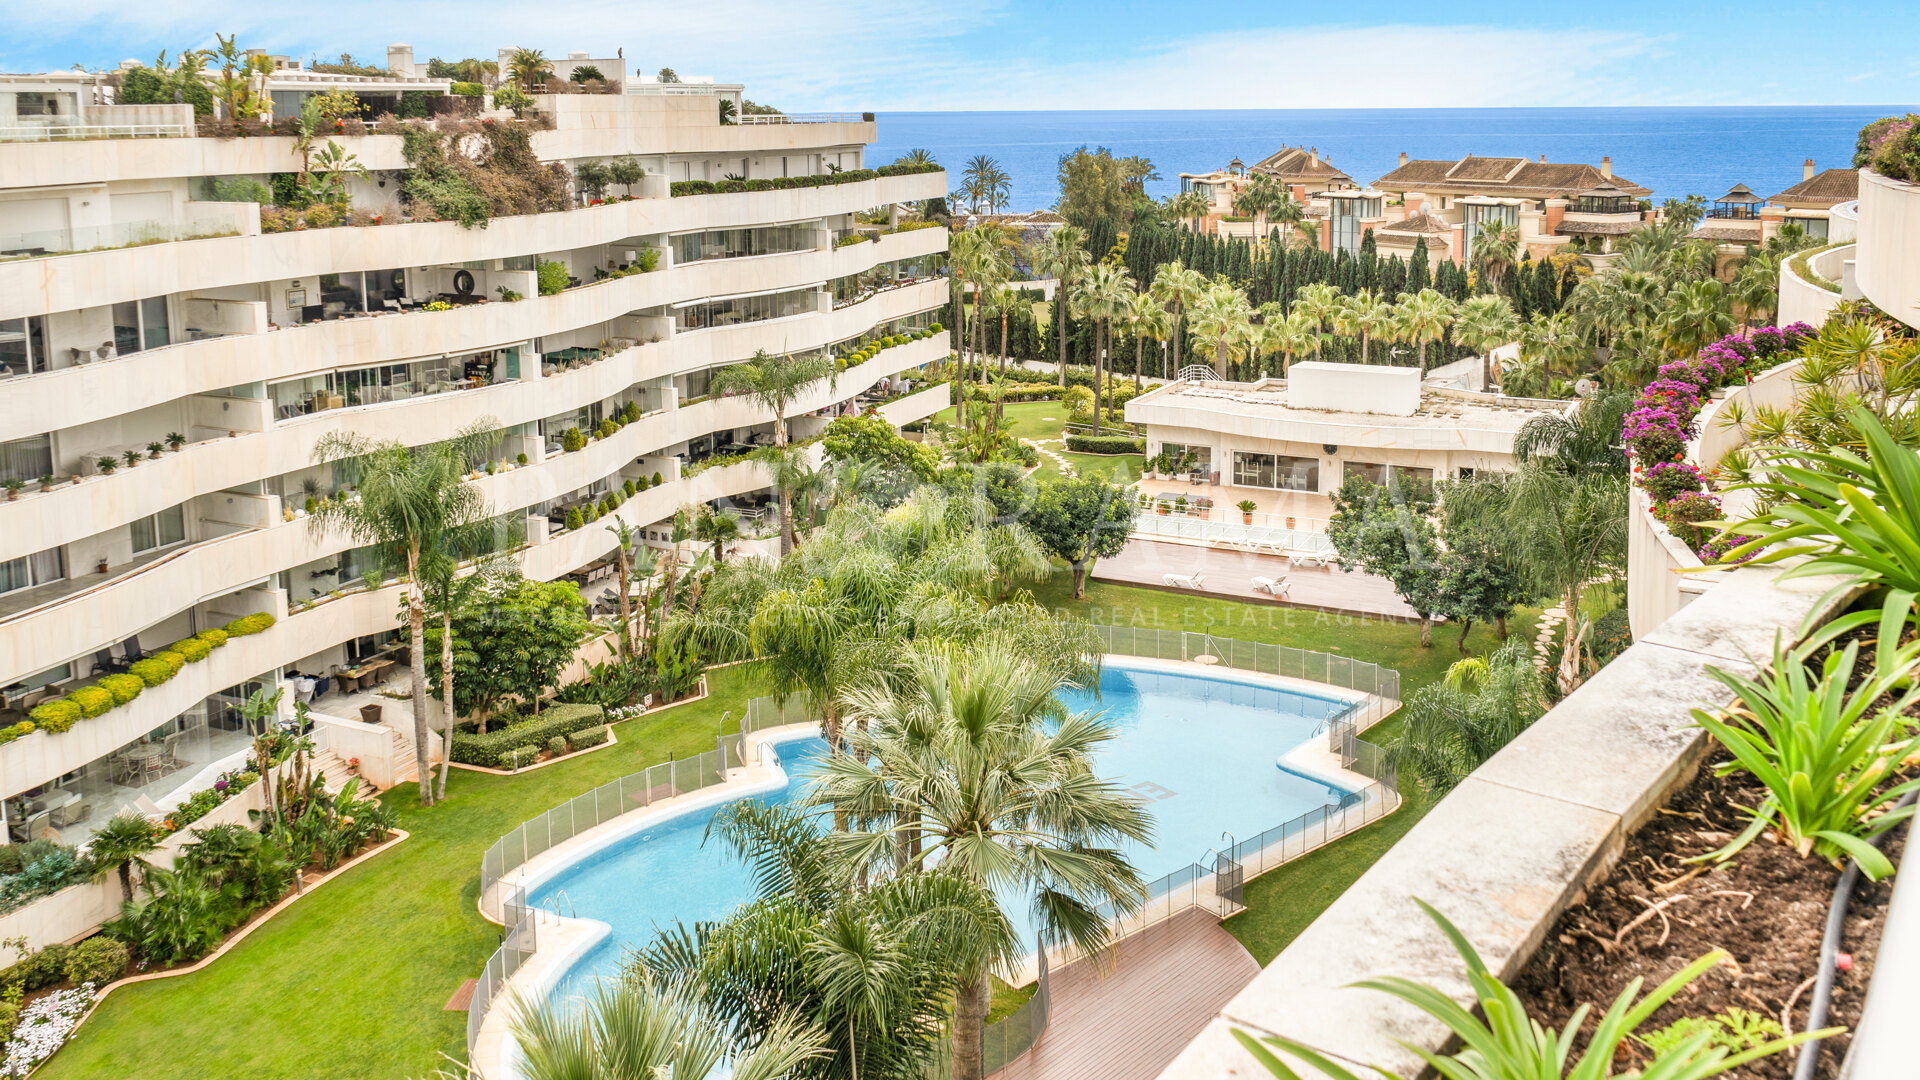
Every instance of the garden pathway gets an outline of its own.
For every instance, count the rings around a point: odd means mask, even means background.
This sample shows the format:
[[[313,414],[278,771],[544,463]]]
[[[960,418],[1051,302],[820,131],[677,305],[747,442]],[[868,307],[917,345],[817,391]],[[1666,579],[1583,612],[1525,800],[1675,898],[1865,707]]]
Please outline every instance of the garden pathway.
[[[1417,618],[1413,610],[1400,599],[1390,580],[1356,571],[1350,574],[1335,567],[1291,566],[1286,558],[1211,547],[1134,539],[1114,558],[1097,561],[1091,575],[1097,580],[1164,589],[1163,576],[1169,573],[1205,575],[1200,594],[1243,600],[1262,600],[1283,606],[1402,619]],[[1279,601],[1253,588],[1252,577],[1287,578],[1290,587],[1286,600]],[[1207,630],[1208,626],[1169,626],[1161,629]],[[1437,625],[1436,636],[1446,632]]]
[[[1000,1080],[1152,1080],[1261,969],[1243,946],[1208,912],[1189,911],[1119,942],[1110,963],[1082,960],[1056,970],[1052,976],[1052,1011],[1049,1026],[1029,1053],[993,1075]]]
[[[1043,456],[1051,459],[1065,475],[1071,475],[1075,472],[1073,465],[1059,453],[1048,447],[1045,443],[1054,442],[1061,442],[1061,440],[1042,440],[1020,439],[1022,443],[1033,446]]]

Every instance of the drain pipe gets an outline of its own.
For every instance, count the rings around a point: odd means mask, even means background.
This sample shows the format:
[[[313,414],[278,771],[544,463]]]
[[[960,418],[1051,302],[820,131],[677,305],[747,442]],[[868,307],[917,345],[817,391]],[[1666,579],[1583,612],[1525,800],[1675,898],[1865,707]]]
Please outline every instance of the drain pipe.
[[[1834,890],[1823,937],[1817,981],[1809,1007],[1806,1032],[1815,1032],[1826,1026],[1836,968],[1850,897],[1860,874],[1859,862],[1850,859]],[[1822,1039],[1812,1039],[1800,1045],[1793,1080],[1814,1080]],[[1912,791],[1894,805],[1896,810],[1913,804],[1920,791]],[[1893,830],[1889,829],[1869,839],[1868,843],[1877,848]]]

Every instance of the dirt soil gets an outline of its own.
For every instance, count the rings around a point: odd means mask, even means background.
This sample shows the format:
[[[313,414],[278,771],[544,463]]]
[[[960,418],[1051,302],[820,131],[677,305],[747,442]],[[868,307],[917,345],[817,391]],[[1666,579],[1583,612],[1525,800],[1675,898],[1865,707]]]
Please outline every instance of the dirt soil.
[[[1584,903],[1564,914],[1513,987],[1543,1024],[1560,1028],[1580,1004],[1594,1004],[1586,1030],[1635,976],[1650,989],[1714,947],[1726,949],[1734,961],[1709,971],[1655,1014],[1642,1030],[1657,1030],[1684,1016],[1707,1017],[1732,1007],[1764,1013],[1791,1032],[1804,1029],[1828,908],[1840,871],[1822,859],[1802,857],[1764,835],[1732,861],[1706,873],[1682,860],[1718,849],[1744,828],[1748,819],[1737,807],[1758,805],[1766,793],[1744,773],[1715,778],[1709,766],[1630,840],[1616,868]],[[1857,1022],[1883,926],[1893,880],[1878,884],[1861,879],[1852,896],[1841,951],[1852,956],[1852,969],[1838,972],[1827,1024],[1851,1027]],[[1790,1080],[1796,1051],[1787,1051],[1724,1074],[1744,1080]],[[1836,1077],[1849,1040],[1844,1034],[1823,1043],[1820,1078]],[[1652,1055],[1629,1039],[1615,1068],[1645,1067]],[[1907,830],[1897,826],[1885,849],[1897,866]]]

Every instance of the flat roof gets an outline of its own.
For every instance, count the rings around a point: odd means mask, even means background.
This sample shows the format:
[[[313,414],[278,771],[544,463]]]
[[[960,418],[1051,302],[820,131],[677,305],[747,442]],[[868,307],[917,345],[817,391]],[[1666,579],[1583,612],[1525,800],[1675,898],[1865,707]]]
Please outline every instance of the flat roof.
[[[1353,411],[1301,408],[1288,404],[1285,380],[1269,379],[1257,384],[1214,382],[1180,382],[1134,400],[1141,405],[1196,409],[1273,421],[1289,421],[1370,428],[1421,428],[1437,430],[1468,429],[1516,433],[1526,422],[1540,415],[1563,415],[1575,402],[1517,398],[1438,388],[1423,388],[1417,412],[1407,417]]]

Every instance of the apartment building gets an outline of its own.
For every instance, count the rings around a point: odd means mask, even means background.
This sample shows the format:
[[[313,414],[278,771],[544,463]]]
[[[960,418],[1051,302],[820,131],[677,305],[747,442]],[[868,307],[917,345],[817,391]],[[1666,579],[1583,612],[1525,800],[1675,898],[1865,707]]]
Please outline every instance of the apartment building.
[[[1497,222],[1516,228],[1522,248],[1538,258],[1555,253],[1577,240],[1581,249],[1600,253],[1641,223],[1640,200],[1652,192],[1613,173],[1611,157],[1603,157],[1598,166],[1511,157],[1477,157],[1471,154],[1456,161],[1410,159],[1402,152],[1396,167],[1371,185],[1390,198],[1378,219],[1361,221],[1384,238],[1396,222],[1419,220],[1406,228],[1392,231],[1409,247],[1423,234],[1436,258],[1444,240],[1448,257],[1463,265],[1472,265],[1472,245],[1482,227]]]
[[[240,136],[205,137],[189,105],[118,105],[112,77],[0,75],[0,484],[0,811],[12,840],[52,833],[74,843],[121,810],[163,810],[238,763],[246,741],[237,709],[251,691],[345,670],[392,649],[399,586],[362,578],[366,557],[349,538],[309,528],[309,500],[353,497],[350,479],[315,449],[340,434],[426,445],[479,422],[498,430],[497,446],[473,472],[526,575],[551,581],[603,562],[616,544],[604,521],[568,529],[568,514],[635,485],[615,515],[657,542],[677,509],[700,503],[763,505],[770,497],[765,468],[735,452],[771,442],[773,415],[742,398],[708,397],[711,374],[759,353],[849,356],[882,337],[898,342],[850,363],[787,410],[796,439],[814,435],[834,416],[871,406],[899,425],[945,406],[945,387],[903,394],[916,370],[949,354],[946,333],[925,334],[945,300],[945,228],[899,229],[900,205],[946,194],[944,173],[867,169],[872,114],[729,117],[717,105],[740,85],[609,79],[605,92],[537,95],[535,109],[410,123],[524,125],[541,163],[638,162],[645,177],[589,200],[574,182],[569,210],[494,216],[480,228],[437,219],[398,197],[408,171],[400,124],[373,117],[317,141],[353,154],[368,172],[347,182],[352,212],[323,228],[231,193],[302,170],[297,139],[262,125]],[[170,643],[256,615],[270,615],[163,682],[56,731],[19,725],[37,703],[85,687]],[[334,83],[314,72],[275,72],[271,106],[281,115]],[[396,47],[395,73],[368,88],[444,94]],[[576,438],[617,414],[628,421],[602,438]]]

